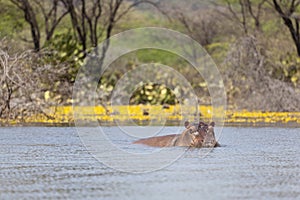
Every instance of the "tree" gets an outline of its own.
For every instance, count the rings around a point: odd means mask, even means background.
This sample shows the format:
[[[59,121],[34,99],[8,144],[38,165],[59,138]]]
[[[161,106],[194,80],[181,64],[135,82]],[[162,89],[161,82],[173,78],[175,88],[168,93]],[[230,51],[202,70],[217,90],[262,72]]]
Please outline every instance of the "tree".
[[[33,0],[34,4],[38,7],[44,19],[45,32],[46,36],[46,41],[49,41],[52,37],[56,28],[62,20],[67,14],[68,13],[67,10],[63,9],[63,8],[60,3],[60,0],[43,1],[37,0]],[[50,4],[48,3],[51,2]]]
[[[111,35],[116,23],[131,10],[135,7],[143,3],[152,5],[159,9],[158,4],[151,0],[138,0],[134,1],[116,0],[94,0],[90,1],[86,0],[53,0],[49,1],[31,0],[9,0],[15,5],[24,13],[24,17],[27,23],[30,25],[32,41],[34,45],[34,49],[38,52],[41,48],[42,35],[45,35],[45,40],[46,42],[50,41],[54,34],[57,27],[64,17],[68,15],[70,17],[73,29],[77,39],[82,48],[82,52],[86,55],[87,51],[90,47],[95,47],[98,45],[99,39],[108,39]],[[109,45],[109,41],[107,41],[105,47],[106,49]],[[42,27],[44,27],[44,31],[42,31]]]
[[[77,38],[82,47],[82,52],[86,55],[88,48],[97,46],[100,38],[104,39],[108,39],[111,35],[114,28],[117,22],[132,9],[140,4],[145,3],[152,5],[158,8],[158,4],[153,1],[149,0],[138,0],[131,2],[132,1],[116,0],[95,0],[91,1],[85,0],[80,0],[76,1],[72,0],[61,0],[65,7],[68,11],[72,24],[73,28],[76,33]],[[103,52],[105,52],[109,45],[109,40],[106,40],[104,47]]]
[[[253,26],[256,31],[260,31],[261,29],[261,18],[264,7],[268,0],[225,0],[229,14],[228,13],[221,10],[218,11],[220,11],[222,15],[238,24],[242,29],[245,34],[248,34],[250,30]]]
[[[218,19],[218,15],[214,10],[210,9],[198,11],[193,12],[187,9],[182,7],[177,7],[179,8],[174,8],[169,11],[169,12],[173,19],[174,19],[182,24],[186,30],[189,35],[190,36],[201,44],[205,46],[211,44],[219,32],[219,28],[220,28]]]
[[[275,9],[280,16],[284,22],[285,26],[289,27],[288,28],[294,43],[296,47],[298,56],[300,57],[300,39],[299,22],[300,18],[297,16],[295,14],[300,4],[300,1],[298,0],[292,0],[288,1],[280,0],[273,0],[273,4]]]
[[[44,31],[46,36],[45,41],[49,41],[52,37],[56,28],[63,18],[66,16],[67,12],[61,9],[60,0],[43,1],[37,0],[9,0],[16,6],[24,13],[24,17],[27,23],[30,25],[32,41],[33,42],[35,51],[39,51],[41,47],[41,27],[45,27]],[[39,14],[41,13],[44,20],[44,25],[40,24]]]
[[[18,8],[22,10],[24,13],[25,20],[29,23],[31,31],[31,34],[35,50],[38,51],[40,50],[40,41],[41,37],[40,32],[40,28],[38,24],[36,15],[32,6],[29,2],[28,0],[11,0],[11,2],[15,4]]]

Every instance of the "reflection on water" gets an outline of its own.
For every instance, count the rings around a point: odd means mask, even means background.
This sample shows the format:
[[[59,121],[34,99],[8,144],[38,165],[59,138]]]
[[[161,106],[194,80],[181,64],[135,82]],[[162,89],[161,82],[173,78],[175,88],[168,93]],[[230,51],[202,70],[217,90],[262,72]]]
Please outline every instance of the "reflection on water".
[[[237,199],[244,198],[259,199],[263,197],[267,199],[296,199],[300,197],[300,144],[300,129],[263,128],[224,128],[220,143],[224,146],[215,149],[204,158],[199,158],[199,151],[195,150],[187,151],[185,155],[170,166],[151,173],[135,174],[118,172],[103,165],[93,158],[84,148],[74,128],[36,128],[27,127],[23,128],[0,128],[0,199],[18,199],[22,198],[55,199],[59,198],[82,199],[184,199],[188,198],[207,199]],[[111,139],[122,146],[130,147],[130,141],[127,137],[115,138],[112,133]],[[137,145],[138,151],[150,151],[147,147]],[[118,128],[109,128],[111,132],[119,132]],[[174,127],[168,127],[168,131],[173,132]],[[116,159],[117,155],[110,158]],[[125,157],[122,162],[127,162]]]

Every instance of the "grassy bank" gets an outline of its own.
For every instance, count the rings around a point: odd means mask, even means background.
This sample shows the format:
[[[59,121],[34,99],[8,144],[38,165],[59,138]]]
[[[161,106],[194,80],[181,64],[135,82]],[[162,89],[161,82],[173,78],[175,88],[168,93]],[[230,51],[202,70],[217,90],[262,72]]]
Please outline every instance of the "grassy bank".
[[[178,106],[155,106],[139,105],[137,106],[116,106],[104,108],[100,106],[94,107],[79,107],[75,108],[77,113],[76,119],[88,122],[95,121],[99,122],[102,125],[116,125],[116,121],[119,124],[129,124],[132,122],[139,124],[162,125],[162,124],[173,125],[179,125],[182,120],[194,121],[198,115],[195,108],[189,108],[188,113],[183,111],[188,109]],[[244,110],[238,111],[227,110],[225,116],[225,125],[230,126],[291,126],[296,127],[300,126],[300,112],[273,112],[251,111]],[[40,114],[21,119],[11,120],[1,119],[0,124],[5,125],[44,125],[57,126],[74,125],[74,111],[72,106],[66,106],[62,107],[58,107],[52,108],[46,111],[47,115]],[[213,114],[213,108],[210,106],[199,106],[200,115],[200,119],[207,122],[212,120]],[[215,119],[220,120],[222,112],[217,110],[214,115]]]

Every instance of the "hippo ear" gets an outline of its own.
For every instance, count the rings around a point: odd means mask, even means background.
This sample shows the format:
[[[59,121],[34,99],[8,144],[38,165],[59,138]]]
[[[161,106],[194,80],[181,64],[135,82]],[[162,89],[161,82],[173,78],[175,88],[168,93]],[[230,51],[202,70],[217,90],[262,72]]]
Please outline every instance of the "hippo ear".
[[[186,129],[187,127],[188,129],[189,124],[190,125],[189,121],[185,121],[184,125]]]

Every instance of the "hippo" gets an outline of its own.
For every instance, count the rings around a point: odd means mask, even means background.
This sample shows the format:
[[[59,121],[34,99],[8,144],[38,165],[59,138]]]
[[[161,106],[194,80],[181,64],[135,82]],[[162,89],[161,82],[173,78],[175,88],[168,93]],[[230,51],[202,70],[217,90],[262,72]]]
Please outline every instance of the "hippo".
[[[204,138],[202,145],[202,147],[220,147],[220,145],[216,140],[214,130],[215,122],[211,122],[208,126],[206,125],[205,124],[206,130],[206,136]]]
[[[187,121],[185,123],[185,127],[186,129],[180,134],[174,134],[162,136],[152,137],[138,140],[132,143],[137,144],[144,144],[149,146],[158,147],[170,147],[174,146],[189,147],[199,148],[204,147],[216,147],[220,146],[216,140],[215,137],[214,131],[214,127],[215,123],[213,122],[208,125],[202,122],[192,124]]]

